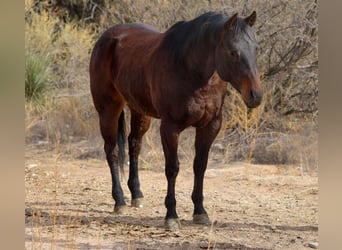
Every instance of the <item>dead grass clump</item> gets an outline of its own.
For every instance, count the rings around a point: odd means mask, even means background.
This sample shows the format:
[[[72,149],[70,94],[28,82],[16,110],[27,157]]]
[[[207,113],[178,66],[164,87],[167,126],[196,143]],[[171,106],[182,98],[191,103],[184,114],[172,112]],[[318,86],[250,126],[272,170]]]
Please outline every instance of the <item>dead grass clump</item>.
[[[88,139],[86,140],[91,140],[98,136],[98,121],[96,112],[92,112],[93,108],[90,97],[90,96],[61,97],[49,104],[50,108],[43,111],[28,110],[28,107],[26,113],[27,117],[26,121],[27,139],[34,143],[38,143],[38,140],[45,140],[52,145],[55,143],[56,138],[62,143],[73,142]],[[37,120],[36,116],[40,116],[40,120]],[[33,114],[38,112],[38,114]]]

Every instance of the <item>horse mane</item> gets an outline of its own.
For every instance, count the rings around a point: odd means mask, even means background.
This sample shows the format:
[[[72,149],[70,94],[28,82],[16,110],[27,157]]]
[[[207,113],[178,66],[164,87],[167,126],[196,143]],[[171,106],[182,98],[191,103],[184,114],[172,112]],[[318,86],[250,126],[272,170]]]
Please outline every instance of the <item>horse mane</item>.
[[[182,21],[178,22],[166,31],[161,46],[168,50],[173,58],[174,62],[178,63],[182,62],[186,55],[188,51],[198,45],[203,46],[216,43],[222,27],[229,17],[225,15],[219,13],[213,12],[207,12],[190,21]],[[241,20],[238,20],[235,32],[237,35],[245,30],[245,26]]]

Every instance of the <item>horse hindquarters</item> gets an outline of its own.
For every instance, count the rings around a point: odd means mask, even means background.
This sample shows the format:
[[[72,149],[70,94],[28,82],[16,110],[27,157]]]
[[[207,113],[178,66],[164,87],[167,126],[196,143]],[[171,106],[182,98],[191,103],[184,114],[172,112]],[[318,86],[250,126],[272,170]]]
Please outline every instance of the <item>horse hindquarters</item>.
[[[124,197],[119,178],[119,165],[118,146],[117,142],[118,138],[119,121],[125,102],[114,87],[112,77],[112,63],[116,44],[114,40],[109,37],[104,35],[98,41],[93,49],[89,67],[91,92],[93,99],[94,105],[98,113],[101,133],[104,140],[104,149],[111,174],[112,180],[112,195],[115,201],[115,207],[114,211],[120,213],[125,210],[125,205]]]

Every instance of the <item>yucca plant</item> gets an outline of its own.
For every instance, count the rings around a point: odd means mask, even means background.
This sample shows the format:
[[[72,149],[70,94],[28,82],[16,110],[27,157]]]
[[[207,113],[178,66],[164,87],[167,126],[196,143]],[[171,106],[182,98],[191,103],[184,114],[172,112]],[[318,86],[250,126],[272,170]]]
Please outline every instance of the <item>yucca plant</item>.
[[[50,70],[49,67],[49,63],[47,59],[41,56],[34,54],[27,54],[25,60],[25,98],[27,102],[32,102],[36,104],[42,105],[44,104],[45,96],[48,86]]]

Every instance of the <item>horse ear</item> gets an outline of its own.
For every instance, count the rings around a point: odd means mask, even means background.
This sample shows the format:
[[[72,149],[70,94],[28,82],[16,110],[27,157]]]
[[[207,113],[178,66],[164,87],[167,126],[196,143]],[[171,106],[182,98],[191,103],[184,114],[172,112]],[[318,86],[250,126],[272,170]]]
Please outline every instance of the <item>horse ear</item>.
[[[244,21],[251,27],[255,24],[257,16],[256,13],[256,11],[253,11],[251,15],[245,18]]]
[[[229,30],[235,28],[235,27],[237,23],[237,21],[238,13],[236,13],[228,19],[225,24],[224,27],[225,30]]]

